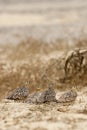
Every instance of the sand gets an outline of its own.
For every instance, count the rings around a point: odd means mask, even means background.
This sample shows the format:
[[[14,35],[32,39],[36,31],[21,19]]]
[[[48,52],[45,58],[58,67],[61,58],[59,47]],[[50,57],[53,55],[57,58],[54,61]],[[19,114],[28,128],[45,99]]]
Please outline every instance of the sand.
[[[66,56],[64,53],[65,51],[60,50],[55,52],[56,48],[54,49],[54,53],[50,50],[48,45],[48,53],[44,52],[43,48],[46,46],[41,47],[43,51],[40,52],[40,50],[34,54],[33,51],[34,46],[31,46],[27,43],[23,44],[20,44],[21,45],[16,48],[20,51],[14,55],[15,50],[14,50],[14,47],[10,48],[9,47],[5,53],[1,52],[1,55],[4,56],[1,60],[2,64],[1,65],[1,70],[0,89],[1,92],[0,97],[0,112],[1,110],[0,119],[0,129],[3,130],[10,130],[14,129],[19,130],[19,129],[26,130],[54,130],[52,129],[59,130],[86,130],[87,128],[87,115],[86,117],[87,111],[87,89],[86,82],[85,80],[85,84],[77,79],[75,79],[79,82],[74,84],[72,80],[68,83],[60,83],[59,81],[55,81],[64,76],[64,72],[62,72],[62,66],[64,65],[64,61],[60,63],[62,64],[61,69],[58,60],[62,61],[63,59],[62,58]],[[50,84],[48,83],[53,83],[54,84],[54,88],[56,92],[56,96],[57,98],[64,92],[71,89],[75,84],[78,95],[74,103],[69,104],[65,104],[61,103],[61,104],[53,102],[40,104],[37,105],[33,104],[24,103],[20,101],[12,101],[5,99],[6,95],[17,87],[22,85],[27,81],[31,81],[28,85],[29,89],[30,89],[30,93],[35,92],[37,91],[37,87],[42,84],[42,89],[46,88]],[[44,72],[48,77],[51,80],[43,79]],[[46,67],[48,71],[46,73],[45,71]],[[38,41],[37,44],[36,42],[38,51]],[[3,50],[5,49],[2,46]],[[31,49],[31,52],[28,51]],[[4,57],[7,55],[7,58]],[[45,42],[44,45],[46,44]],[[28,49],[27,51],[25,50]],[[32,41],[31,44],[32,45]]]
[[[63,79],[65,75],[64,70],[65,61],[67,53],[72,51],[73,49],[78,48],[83,49],[87,48],[87,24],[86,26],[87,20],[87,1],[77,0],[67,1],[69,0],[55,0],[55,2],[51,0],[37,1],[32,0],[27,1],[23,0],[21,2],[16,0],[13,2],[8,0],[7,3],[3,0],[4,1],[0,1],[0,130],[45,130],[87,130],[87,83],[86,78],[87,80],[87,73],[86,75],[87,68],[85,68],[84,73],[80,73],[79,76],[74,75],[71,79],[65,81],[64,83]],[[57,99],[62,93],[75,87],[78,95],[74,103],[68,104],[61,103],[61,104],[53,102],[40,104],[37,105],[33,104],[24,103],[20,101],[11,101],[6,99],[6,95],[16,88],[24,85],[28,80],[28,85],[30,93],[38,91],[38,87],[41,87],[43,90],[48,87],[52,83],[56,93]]]

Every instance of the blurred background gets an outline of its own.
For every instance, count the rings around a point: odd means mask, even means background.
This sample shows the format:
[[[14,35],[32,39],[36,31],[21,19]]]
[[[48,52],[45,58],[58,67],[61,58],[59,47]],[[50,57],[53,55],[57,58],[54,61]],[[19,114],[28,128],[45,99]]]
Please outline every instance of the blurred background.
[[[83,53],[79,54],[77,50],[73,54],[75,48],[79,48],[83,52],[87,52],[87,0],[0,0],[0,113],[0,130],[47,130],[87,130],[87,68],[87,53]],[[22,103],[20,101],[16,102],[5,100],[6,97],[18,87],[25,86],[29,87],[29,94],[34,92],[41,91],[52,85],[59,97],[63,92],[64,92],[75,88],[78,96],[76,102],[72,103],[66,105],[53,103],[49,103],[40,105],[33,105]]]
[[[81,37],[86,37],[87,31],[87,24],[86,26],[87,20],[87,0],[42,0],[0,0],[0,44],[9,44],[7,43],[13,44],[15,45],[28,38],[32,38],[31,37],[44,40],[47,41],[54,41],[59,38],[69,39],[77,39]]]

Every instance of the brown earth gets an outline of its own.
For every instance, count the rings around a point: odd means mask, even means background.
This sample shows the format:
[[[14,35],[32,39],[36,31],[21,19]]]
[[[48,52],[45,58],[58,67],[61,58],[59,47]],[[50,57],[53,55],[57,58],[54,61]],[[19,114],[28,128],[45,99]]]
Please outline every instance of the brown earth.
[[[84,77],[82,74],[79,78],[75,76],[75,77],[71,79],[64,82],[60,82],[62,81],[59,79],[63,79],[65,75],[64,70],[65,59],[67,52],[71,51],[72,50],[70,46],[66,44],[67,43],[63,40],[56,41],[56,42],[51,44],[45,43],[42,44],[42,41],[34,39],[33,40],[32,38],[25,41],[24,41],[17,46],[10,45],[4,46],[1,47],[0,58],[0,93],[0,112],[1,110],[0,119],[0,129],[3,130],[16,130],[14,129],[19,130],[19,129],[26,130],[76,130],[86,130],[87,128],[87,88],[86,73]],[[58,98],[60,94],[70,89],[74,86],[76,89],[78,95],[76,101],[72,104],[64,104],[50,103],[38,105],[31,105],[26,103],[11,101],[9,101],[5,99],[6,95],[16,87],[24,85],[27,80],[28,82],[28,86],[30,90],[30,93],[37,91],[38,91],[38,87],[42,87],[40,88],[43,89],[47,87],[52,83],[57,94],[57,98]],[[83,40],[76,41],[76,43],[73,49],[80,46],[80,48],[86,48],[86,44],[87,44],[86,40],[82,39]],[[60,45],[58,44],[61,43]]]

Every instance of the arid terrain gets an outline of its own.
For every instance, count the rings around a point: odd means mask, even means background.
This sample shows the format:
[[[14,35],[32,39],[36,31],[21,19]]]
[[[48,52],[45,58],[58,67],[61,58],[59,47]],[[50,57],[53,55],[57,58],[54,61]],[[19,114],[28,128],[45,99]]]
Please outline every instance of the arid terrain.
[[[87,1],[78,0],[70,1],[59,0],[55,0],[55,2],[47,0],[41,2],[40,0],[34,1],[36,0],[32,0],[12,1],[8,0],[8,3],[4,0],[0,0],[0,130],[36,130],[87,130],[87,68],[87,52],[80,55],[84,58],[81,65],[79,55],[74,59],[75,54],[69,58],[74,51],[79,47],[79,51],[87,51],[87,40],[86,36],[87,32],[87,20],[86,16],[87,12]],[[18,87],[24,86],[26,83],[30,94],[47,88],[52,85],[56,93],[57,100],[63,92],[74,88],[77,93],[77,97],[75,102],[69,104],[65,103],[60,103],[52,102],[40,104],[32,104],[26,103],[19,101],[7,100],[6,98],[9,93],[13,90]],[[80,70],[76,67],[79,66]],[[80,64],[81,66],[77,65]]]
[[[1,126],[0,124],[0,129],[4,130],[9,129],[7,130],[15,129],[20,130],[18,129],[33,130],[54,130],[52,129],[59,130],[57,129],[64,130],[79,130],[83,129],[86,130],[87,126],[87,93],[87,79],[86,81],[87,75],[86,68],[85,68],[80,72],[76,74],[78,75],[73,75],[72,78],[64,80],[65,74],[64,67],[67,54],[68,53],[74,49],[74,46],[72,50],[64,41],[58,41],[61,42],[61,46],[57,43],[55,43],[49,44],[42,41],[37,40],[33,39],[28,39],[27,41],[22,43],[17,46],[3,46],[1,47],[0,62],[0,92],[1,90],[0,97],[0,112],[1,110],[0,118]],[[18,87],[25,85],[26,82],[28,82],[29,93],[37,92],[39,87],[39,91],[48,87],[49,87],[51,83],[56,92],[56,97],[58,98],[62,93],[75,87],[76,91],[78,95],[74,103],[68,104],[62,104],[64,103],[59,104],[54,102],[40,104],[34,105],[36,104],[32,104],[24,103],[20,101],[14,101],[5,99],[8,94],[13,90]],[[82,41],[78,41],[76,47],[76,48],[80,46],[80,48],[84,49],[85,48],[86,50],[86,46],[87,42],[84,40]],[[83,46],[82,44],[84,44],[84,48]]]

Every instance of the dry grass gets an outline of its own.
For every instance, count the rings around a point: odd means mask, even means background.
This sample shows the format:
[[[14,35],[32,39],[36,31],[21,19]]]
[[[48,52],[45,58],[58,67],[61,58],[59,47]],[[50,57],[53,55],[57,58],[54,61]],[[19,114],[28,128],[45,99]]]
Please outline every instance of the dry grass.
[[[78,75],[74,74],[72,78],[68,78],[65,80],[65,70],[66,57],[67,55],[66,50],[71,50],[70,46],[63,41],[65,40],[58,40],[54,43],[45,43],[42,41],[31,38],[25,41],[24,41],[17,46],[12,48],[8,46],[7,50],[6,50],[5,54],[1,53],[3,54],[1,55],[7,55],[7,59],[3,59],[4,61],[4,67],[2,63],[1,64],[2,67],[1,70],[0,87],[1,85],[0,91],[2,91],[0,97],[2,97],[2,95],[6,95],[7,92],[19,86],[24,85],[27,80],[31,91],[31,92],[38,89],[40,87],[44,89],[44,88],[49,86],[51,83],[55,88],[59,88],[58,89],[67,85],[67,88],[69,85],[74,86],[72,85],[82,84],[82,79],[84,82],[84,84],[87,84],[86,80],[87,74],[85,73],[87,68],[86,69],[86,65],[84,65],[84,69],[78,73]],[[84,41],[86,42],[87,41],[85,40],[82,41],[80,39],[76,45],[76,47],[79,47],[82,43],[82,47],[84,47],[86,47],[86,43],[83,45]],[[63,54],[59,56],[60,52],[64,53]],[[54,54],[54,57],[51,56]],[[4,49],[6,49],[5,46]],[[8,66],[9,63],[9,68]]]
[[[87,54],[83,55],[83,56],[85,60],[80,65],[80,57],[83,54],[75,56],[76,52],[75,54],[74,48],[80,47],[81,42],[82,42],[83,45],[83,41],[79,41],[78,40],[78,44],[74,45],[72,49],[68,43],[66,46],[66,42],[63,40],[58,40],[54,43],[48,44],[50,43],[45,43],[40,40],[30,39],[26,41],[25,41],[14,47],[10,46],[5,47],[1,47],[0,58],[0,98],[1,100],[0,107],[1,115],[0,113],[1,125],[1,129],[5,127],[7,129],[26,129],[26,130],[30,129],[34,130],[35,129],[40,129],[38,130],[45,129],[52,129],[56,128],[63,129],[68,129],[73,130],[74,128],[79,130],[81,122],[83,125],[85,130],[87,125],[87,118],[86,114],[87,112],[86,108],[87,104],[87,98],[86,100],[87,94],[87,61]],[[58,97],[66,90],[70,89],[74,86],[76,88],[78,96],[74,104],[68,106],[66,105],[64,106],[60,104],[53,103],[38,105],[33,105],[22,103],[3,100],[8,93],[14,89],[19,86],[22,86],[26,84],[27,81],[27,85],[29,88],[31,93],[34,91],[39,91],[40,89],[44,89],[50,85],[54,87],[57,94],[56,96]],[[80,48],[86,49],[86,43],[85,45]],[[69,70],[68,69],[73,71],[68,71],[67,76],[66,74],[66,70]],[[74,53],[72,56],[72,52]],[[79,67],[80,69],[77,68]]]

